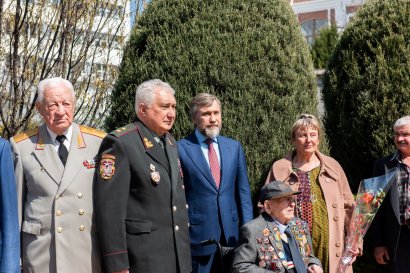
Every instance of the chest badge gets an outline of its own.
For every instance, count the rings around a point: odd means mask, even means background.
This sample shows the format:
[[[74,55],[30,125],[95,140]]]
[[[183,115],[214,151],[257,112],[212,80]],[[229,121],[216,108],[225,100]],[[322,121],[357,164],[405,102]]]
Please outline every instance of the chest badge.
[[[160,181],[160,174],[159,172],[155,170],[155,166],[152,164],[150,164],[150,172],[151,170],[150,174],[151,180],[153,183],[153,184],[158,185]]]

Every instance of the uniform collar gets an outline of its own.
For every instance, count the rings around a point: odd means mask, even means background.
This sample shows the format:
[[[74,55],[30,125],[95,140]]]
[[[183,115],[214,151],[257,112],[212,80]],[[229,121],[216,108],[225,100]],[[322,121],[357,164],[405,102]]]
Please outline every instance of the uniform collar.
[[[60,145],[59,144],[57,140],[56,141],[57,134],[55,133],[46,126],[47,131],[50,137],[54,144]],[[70,142],[71,144],[72,134],[72,130],[73,132],[72,125],[70,125],[70,126],[64,133],[65,136],[69,144]]]

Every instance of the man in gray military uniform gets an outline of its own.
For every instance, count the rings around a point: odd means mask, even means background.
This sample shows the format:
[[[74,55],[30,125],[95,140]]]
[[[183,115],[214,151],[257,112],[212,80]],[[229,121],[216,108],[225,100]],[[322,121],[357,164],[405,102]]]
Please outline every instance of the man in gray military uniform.
[[[22,263],[24,272],[43,273],[80,273],[101,272],[100,258],[95,226],[93,222],[93,210],[92,185],[95,166],[95,157],[105,133],[88,127],[76,125],[73,121],[75,103],[73,85],[68,81],[59,77],[42,80],[39,84],[36,107],[45,122],[40,127],[15,136],[10,139],[15,159],[15,171],[17,183],[18,202],[22,239]]]

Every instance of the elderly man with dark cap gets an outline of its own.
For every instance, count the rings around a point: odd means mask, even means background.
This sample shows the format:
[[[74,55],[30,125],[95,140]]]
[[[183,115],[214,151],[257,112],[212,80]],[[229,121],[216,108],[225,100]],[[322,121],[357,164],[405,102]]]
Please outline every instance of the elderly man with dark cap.
[[[261,187],[260,196],[260,201],[265,211],[257,218],[244,225],[240,230],[240,235],[237,247],[234,252],[233,265],[233,273],[263,273],[267,272],[286,273],[323,273],[321,263],[313,254],[310,234],[306,223],[298,218],[294,217],[295,201],[294,195],[301,193],[291,189],[287,184],[279,181],[273,181]]]

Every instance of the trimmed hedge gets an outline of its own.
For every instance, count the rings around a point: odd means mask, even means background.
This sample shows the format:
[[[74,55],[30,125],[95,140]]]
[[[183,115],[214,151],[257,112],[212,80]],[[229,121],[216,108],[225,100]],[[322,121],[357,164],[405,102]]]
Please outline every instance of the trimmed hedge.
[[[394,151],[392,126],[399,117],[410,113],[410,9],[410,0],[383,0],[373,1],[369,0],[363,7],[348,26],[342,35],[325,73],[323,94],[327,113],[325,117],[325,126],[331,148],[331,153],[342,165],[349,177],[353,189],[356,189],[361,179],[371,176],[371,167],[375,159],[386,155]]]
[[[138,21],[125,52],[118,81],[112,96],[113,107],[105,129],[110,130],[129,122],[135,117],[133,106],[134,91],[137,85],[148,79],[159,78],[168,82],[175,88],[178,106],[176,123],[172,132],[177,139],[187,136],[194,128],[188,114],[188,104],[194,95],[200,92],[209,92],[218,96],[222,101],[223,115],[223,125],[222,134],[237,139],[243,144],[247,159],[252,192],[258,189],[273,161],[281,157],[290,149],[289,134],[290,127],[299,114],[305,112],[317,114],[317,99],[316,80],[309,50],[300,30],[296,17],[287,0],[270,1],[266,0],[245,1],[239,0],[210,0],[202,1],[180,0],[153,0]]]

